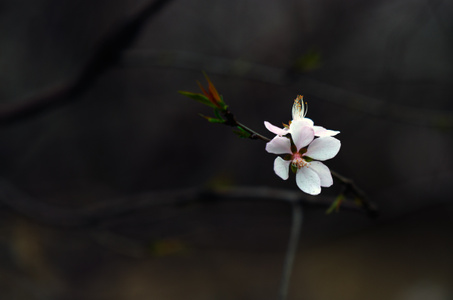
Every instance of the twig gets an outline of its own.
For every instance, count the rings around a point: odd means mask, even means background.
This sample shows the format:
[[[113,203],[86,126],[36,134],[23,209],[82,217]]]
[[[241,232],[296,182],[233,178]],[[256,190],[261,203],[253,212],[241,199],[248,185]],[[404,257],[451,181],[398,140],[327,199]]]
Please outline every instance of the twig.
[[[344,194],[346,195],[351,194],[356,202],[363,207],[370,217],[377,217],[379,213],[376,205],[368,199],[364,191],[359,188],[354,182],[354,181],[341,175],[335,171],[331,170],[332,176],[337,180],[341,182],[345,187]]]
[[[250,139],[259,139],[264,141],[269,143],[270,139],[256,132],[239,122],[237,122],[238,127],[239,126],[251,134]]]
[[[431,127],[444,130],[453,130],[453,112],[440,110],[413,107],[383,100],[363,95],[323,82],[302,74],[292,74],[286,69],[267,66],[241,60],[236,60],[185,52],[155,53],[148,51],[140,51],[134,50],[125,55],[125,63],[130,65],[175,68],[198,71],[202,69],[209,73],[257,81],[282,86],[292,85],[303,86],[304,94],[313,98],[317,98],[330,103],[376,117],[387,119],[400,123]]]
[[[157,0],[152,1],[137,13],[126,20],[119,26],[111,31],[100,44],[94,54],[76,78],[58,87],[49,90],[25,100],[9,106],[0,108],[0,125],[10,125],[21,120],[35,116],[48,110],[72,101],[78,96],[89,88],[100,75],[119,60],[124,50],[128,48],[136,38],[146,21],[157,14],[170,0]]]
[[[355,201],[357,205],[362,206],[367,213],[371,217],[376,217],[378,214],[377,206],[368,199],[363,191],[350,179],[342,175],[335,171],[331,170],[331,173],[334,178],[342,184],[344,185],[343,195],[352,195],[353,200]],[[236,119],[234,115],[231,111],[227,110],[223,112],[226,122],[222,124],[229,126],[236,127],[241,127],[242,129],[250,134],[249,139],[258,139],[266,142],[270,142],[270,139],[260,134],[239,122]]]
[[[69,227],[95,227],[105,222],[112,223],[120,220],[124,217],[142,213],[146,209],[158,207],[222,201],[252,201],[294,204],[299,203],[307,209],[327,209],[334,201],[333,197],[317,197],[309,196],[299,191],[261,187],[234,187],[212,188],[195,187],[185,189],[150,192],[116,199],[107,199],[94,204],[78,208],[69,208],[46,203],[29,195],[18,189],[6,180],[0,180],[0,203],[18,213],[43,223]],[[352,203],[346,202],[341,205],[344,210],[362,213],[366,210]]]
[[[296,256],[298,245],[302,228],[303,214],[303,210],[301,205],[298,201],[292,205],[292,222],[290,236],[288,244],[287,251],[285,258],[281,282],[279,293],[279,300],[286,300],[288,297],[288,293],[290,280],[295,258]]]
[[[239,127],[250,134],[249,139],[259,139],[263,141],[268,142],[270,141],[270,139],[264,136],[253,130],[241,123],[237,121],[234,115],[231,111],[227,110],[226,109],[223,113],[223,114],[226,120],[225,125],[233,127]]]

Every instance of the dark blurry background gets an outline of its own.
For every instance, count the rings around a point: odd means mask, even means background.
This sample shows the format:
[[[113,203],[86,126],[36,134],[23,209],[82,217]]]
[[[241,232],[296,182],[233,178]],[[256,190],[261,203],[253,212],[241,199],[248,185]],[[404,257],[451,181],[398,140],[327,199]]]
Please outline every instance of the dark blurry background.
[[[230,201],[182,206],[160,206],[85,225],[72,224],[58,209],[70,211],[130,198],[151,192],[214,185],[264,186],[297,190],[293,177],[283,182],[272,171],[274,156],[264,152],[264,142],[238,139],[227,127],[210,124],[196,114],[210,114],[209,109],[176,93],[180,90],[197,91],[196,80],[204,81],[201,71],[206,71],[240,121],[270,137],[263,125],[264,119],[276,125],[290,121],[293,98],[302,93],[309,106],[308,116],[324,127],[341,131],[342,150],[328,166],[355,181],[381,209],[377,220],[349,210],[327,216],[324,209],[306,209],[301,243],[291,283],[290,299],[453,300],[453,135],[453,2],[444,0],[350,1],[269,0],[235,1],[168,1],[129,34],[138,33],[129,46],[119,43],[120,56],[90,80],[69,102],[64,99],[35,114],[1,123],[0,132],[0,299],[276,299],[292,215],[287,205],[264,202]],[[110,1],[0,0],[0,99],[3,112],[53,92],[77,79],[104,40],[117,28],[138,14],[150,1]],[[334,188],[324,190],[320,197],[335,196]]]

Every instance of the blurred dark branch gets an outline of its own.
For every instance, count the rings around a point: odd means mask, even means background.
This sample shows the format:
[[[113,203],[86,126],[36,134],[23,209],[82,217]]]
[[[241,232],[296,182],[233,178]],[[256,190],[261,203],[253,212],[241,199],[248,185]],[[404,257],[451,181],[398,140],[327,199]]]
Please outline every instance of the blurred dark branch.
[[[288,245],[287,251],[283,267],[282,279],[281,280],[278,298],[280,300],[284,300],[288,299],[289,285],[294,262],[297,252],[298,245],[302,229],[303,217],[303,210],[300,203],[294,203],[292,209],[292,222],[290,235]]]
[[[304,94],[311,98],[318,98],[330,103],[376,117],[391,120],[396,122],[420,126],[425,126],[445,130],[453,130],[453,112],[407,106],[355,93],[336,86],[319,81],[301,73],[297,73],[288,69],[277,68],[258,64],[238,59],[234,60],[220,57],[207,56],[194,53],[179,52],[161,53],[153,53],[149,51],[140,51],[136,50],[128,53],[125,57],[124,63],[130,66],[154,66],[198,71],[203,70],[208,73],[241,78],[277,85],[294,85],[300,87]]]
[[[370,217],[377,217],[379,212],[377,206],[371,201],[368,198],[364,191],[357,186],[352,179],[350,179],[340,174],[333,170],[331,170],[331,175],[332,173],[333,178],[342,184],[344,188],[342,194],[345,196],[351,196],[356,204],[363,207],[363,209],[367,212]]]
[[[0,108],[0,125],[9,125],[44,112],[51,108],[63,105],[74,100],[78,96],[87,90],[103,72],[118,62],[124,50],[129,48],[140,32],[146,22],[152,17],[157,15],[165,5],[172,1],[170,0],[155,0],[146,5],[138,12],[127,19],[121,24],[115,28],[100,42],[98,47],[91,58],[74,80],[70,81],[65,84],[16,103]]]
[[[207,188],[197,187],[184,189],[152,192],[115,199],[109,199],[79,208],[70,208],[58,206],[41,201],[21,191],[5,180],[0,180],[0,203],[18,213],[40,222],[54,225],[72,227],[95,227],[104,223],[111,223],[124,217],[129,217],[135,214],[141,214],[143,210],[158,207],[210,203],[218,201],[250,201],[284,203],[292,205],[299,203],[306,209],[327,209],[335,199],[331,197],[316,197],[307,195],[299,191],[261,187],[237,187]],[[364,208],[350,202],[344,202],[341,207],[345,211],[366,212]]]

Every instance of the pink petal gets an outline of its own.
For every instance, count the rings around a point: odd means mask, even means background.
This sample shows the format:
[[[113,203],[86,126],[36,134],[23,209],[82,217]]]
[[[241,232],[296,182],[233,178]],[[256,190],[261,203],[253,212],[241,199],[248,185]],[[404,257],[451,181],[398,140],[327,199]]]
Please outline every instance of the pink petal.
[[[337,139],[332,137],[322,137],[314,140],[309,146],[306,153],[304,155],[314,159],[322,161],[333,158],[339,151],[341,146],[341,142]]]
[[[288,133],[287,130],[288,129],[283,128],[283,129],[273,125],[270,123],[266,121],[265,120],[264,124],[267,129],[271,132],[277,135],[282,136]]]
[[[277,175],[284,180],[287,180],[289,176],[289,167],[291,162],[285,160],[280,157],[277,157],[274,162],[274,170],[276,174]]]
[[[321,162],[317,161],[313,161],[309,164],[308,168],[316,172],[320,179],[320,183],[321,187],[330,187],[333,183],[333,181],[331,173],[328,167]]]
[[[305,122],[299,122],[299,121],[291,124],[291,135],[295,145],[296,145],[297,151],[306,146],[314,139],[314,131],[312,127],[308,126],[307,127]]]
[[[313,127],[314,124],[312,120],[308,118],[303,118],[301,119],[293,120],[290,125],[290,128],[294,126],[306,126]]]
[[[292,153],[291,148],[291,144],[289,139],[285,137],[283,137],[275,136],[271,141],[266,144],[266,151],[270,153],[277,154],[290,154]]]
[[[299,169],[298,170],[296,174],[296,183],[299,188],[304,192],[312,195],[316,195],[320,193],[321,191],[320,179],[317,173],[309,168],[303,167]]]
[[[313,126],[315,134],[315,136],[321,137],[334,136],[340,133],[340,131],[329,130],[324,128],[325,127],[317,126]]]

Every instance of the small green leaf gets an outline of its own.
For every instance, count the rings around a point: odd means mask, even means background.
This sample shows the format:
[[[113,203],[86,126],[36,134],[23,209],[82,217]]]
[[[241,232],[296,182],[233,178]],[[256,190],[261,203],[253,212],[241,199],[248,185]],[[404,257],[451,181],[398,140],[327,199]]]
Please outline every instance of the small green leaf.
[[[218,108],[216,108],[215,107],[214,112],[215,115],[218,119],[223,120],[223,118]]]
[[[199,114],[199,115],[207,120],[211,123],[223,123],[226,121],[222,119],[219,119],[211,117],[206,116],[202,114]]]
[[[199,93],[195,93],[184,91],[179,91],[177,92],[201,103],[209,106],[213,108],[217,108],[216,107],[205,95]]]
[[[224,111],[227,110],[228,106],[226,104],[223,99],[223,97],[224,96],[220,95],[220,99],[219,103],[223,111],[224,109]]]

